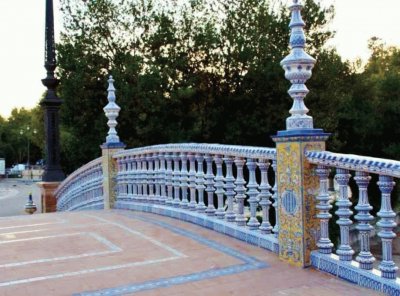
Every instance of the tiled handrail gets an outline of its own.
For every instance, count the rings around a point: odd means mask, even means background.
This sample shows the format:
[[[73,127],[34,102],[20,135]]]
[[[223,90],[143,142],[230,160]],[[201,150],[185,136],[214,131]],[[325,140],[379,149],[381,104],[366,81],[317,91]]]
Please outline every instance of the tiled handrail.
[[[366,272],[370,271],[374,275],[378,274],[385,279],[395,279],[398,268],[393,260],[392,243],[396,235],[393,230],[396,225],[395,219],[396,215],[391,206],[391,193],[394,187],[393,177],[400,177],[400,162],[396,161],[355,155],[337,154],[339,153],[308,151],[306,155],[310,163],[317,165],[316,172],[320,180],[320,191],[317,197],[319,214],[316,216],[320,219],[321,237],[318,243],[319,253],[328,255],[330,259],[334,258],[340,264],[350,263],[353,259],[355,252],[350,245],[349,236],[350,227],[353,223],[351,218],[353,214],[350,188],[348,184],[350,179],[353,178],[358,187],[358,202],[354,209],[358,212],[354,216],[359,237],[359,251],[355,258],[354,266]],[[379,220],[377,224],[379,230],[378,235],[381,239],[382,249],[382,259],[379,265],[379,272],[373,269],[373,264],[376,260],[370,249],[370,235],[374,227],[370,223],[374,218],[369,212],[374,208],[369,204],[367,188],[371,179],[370,173],[379,174],[379,180],[377,184],[381,192],[381,205],[378,214]],[[338,209],[335,213],[338,217],[337,223],[340,228],[340,244],[336,251],[336,256],[331,256],[333,245],[329,239],[328,222],[332,216],[329,211],[335,198],[328,191],[328,177],[331,168],[336,168],[335,178],[338,184],[338,195],[336,199],[336,205]],[[349,173],[354,170],[354,174]]]
[[[156,145],[138,148],[131,149],[122,151],[116,154],[115,157],[142,154],[156,153],[179,152],[209,154],[214,154],[239,157],[252,158],[259,158],[275,160],[276,156],[276,148],[270,148],[250,146],[231,145],[213,144],[183,143],[181,144],[170,144]]]
[[[306,155],[309,161],[314,164],[352,170],[357,171],[361,171],[369,173],[380,174],[391,176],[396,178],[400,178],[400,161],[385,159],[363,156],[348,154],[343,154],[326,151],[307,151]]]
[[[102,158],[100,157],[86,164],[74,172],[65,179],[56,190],[55,195],[57,199],[57,211],[67,211],[83,209],[89,206],[93,207],[94,203],[99,207],[103,207],[103,190],[102,183],[103,179],[102,166]]]
[[[271,187],[268,173],[275,169],[276,150],[271,148],[212,144],[191,144],[176,144],[158,145],[121,151],[113,155],[117,162],[117,193],[116,208],[131,208],[140,205],[142,209],[157,208],[167,212],[176,217],[192,221],[200,221],[206,226],[214,228],[221,227],[232,230],[239,236],[246,231],[245,237],[252,237],[257,241],[260,235],[273,237],[272,241],[276,244],[276,236],[279,230],[278,222],[273,229],[269,217],[270,205],[276,207],[278,203],[276,186]],[[276,245],[271,247],[276,251]]]

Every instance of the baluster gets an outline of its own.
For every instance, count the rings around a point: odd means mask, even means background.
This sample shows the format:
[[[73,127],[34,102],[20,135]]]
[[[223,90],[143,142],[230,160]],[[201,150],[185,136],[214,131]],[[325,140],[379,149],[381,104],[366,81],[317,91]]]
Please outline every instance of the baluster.
[[[190,199],[189,208],[191,211],[195,211],[196,209],[196,179],[195,160],[195,155],[192,153],[191,152],[188,156],[189,161],[190,165],[189,176]]]
[[[117,180],[117,187],[116,185],[117,191],[117,199],[120,199],[121,197],[121,176],[122,172],[121,159],[119,156],[117,159],[117,166],[118,168],[116,180]],[[72,191],[72,192],[75,191],[76,185],[78,184],[74,183],[74,187]]]
[[[214,216],[216,211],[214,205],[214,190],[215,192],[214,183],[214,177],[212,165],[212,161],[213,159],[210,154],[206,154],[204,159],[205,159],[207,167],[205,178],[205,183],[206,187],[205,191],[207,192],[208,205],[206,211],[205,209],[205,213],[209,216]]]
[[[125,198],[125,158],[123,157],[121,157],[121,168],[119,182],[119,186],[118,190],[119,190],[120,199],[124,200]],[[86,178],[82,177],[82,188],[84,188],[85,184],[85,179]]]
[[[358,186],[359,190],[359,198],[357,206],[354,208],[359,212],[355,215],[355,219],[359,222],[356,227],[359,231],[360,245],[360,251],[356,259],[360,264],[360,268],[370,270],[373,268],[373,263],[375,259],[370,251],[370,233],[374,228],[368,223],[373,220],[373,216],[368,213],[372,210],[372,206],[370,206],[368,199],[368,192],[367,190],[369,182],[371,178],[368,173],[362,172],[356,172],[356,176],[354,178]]]
[[[217,171],[217,173],[215,179],[215,186],[216,190],[215,192],[217,196],[218,200],[218,205],[217,209],[215,213],[218,219],[224,219],[225,215],[224,203],[224,199],[223,201],[225,191],[224,190],[224,180],[222,168],[222,159],[220,155],[215,155],[214,157],[214,161],[216,165]]]
[[[337,168],[337,173],[335,177],[339,185],[339,196],[336,205],[338,206],[338,210],[336,212],[339,218],[337,222],[340,228],[340,245],[336,252],[339,256],[339,259],[343,261],[351,261],[354,250],[350,247],[349,230],[350,226],[353,222],[349,219],[353,212],[349,209],[352,204],[349,200],[348,189],[348,182],[351,175],[349,173],[347,169],[341,169]]]
[[[142,187],[142,190],[141,201],[146,201],[147,197],[147,180],[146,182],[147,175],[147,171],[145,159],[146,159],[145,155],[144,154],[140,156],[140,160],[142,165],[142,169],[140,171],[140,183]]]
[[[154,201],[157,205],[158,204],[161,202],[160,189],[160,166],[159,168],[160,164],[159,155],[157,154],[153,154],[154,166],[154,176],[155,192]]]
[[[179,207],[180,201],[180,181],[179,183],[180,175],[180,171],[179,164],[180,158],[178,153],[174,153],[173,156],[174,164],[173,177],[172,177],[174,188],[174,197],[172,205],[175,207]]]
[[[279,235],[280,228],[279,223],[279,198],[278,191],[277,172],[277,163],[274,159],[271,166],[274,172],[274,185],[272,189],[273,193],[272,198],[274,201],[275,202],[271,205],[274,207],[275,211],[275,224],[273,228],[273,232],[277,238]]]
[[[323,165],[319,165],[316,170],[316,174],[318,175],[320,184],[319,193],[316,199],[320,203],[315,206],[319,211],[316,217],[320,219],[320,227],[321,233],[320,238],[317,243],[318,248],[320,253],[327,254],[332,253],[333,244],[329,238],[329,227],[328,229],[329,219],[333,216],[328,212],[332,207],[330,203],[330,198],[328,190],[329,184],[329,168]]]
[[[198,203],[196,209],[199,212],[205,212],[206,208],[204,201],[204,191],[206,187],[205,186],[205,177],[203,165],[204,157],[202,154],[196,154],[197,165],[196,180],[196,187],[198,194]]]
[[[234,183],[235,179],[233,176],[233,171],[232,167],[233,163],[233,158],[226,155],[223,159],[226,165],[226,170],[225,185],[224,187],[226,191],[225,193],[227,197],[227,203],[228,207],[225,216],[226,220],[230,222],[234,222],[236,216],[234,212],[233,201],[233,200],[235,193],[234,189],[235,187]]]
[[[248,190],[247,193],[249,197],[250,211],[250,218],[247,224],[250,230],[256,230],[259,228],[260,224],[257,219],[256,214],[258,204],[258,200],[257,198],[259,194],[257,181],[256,180],[255,172],[256,168],[256,160],[254,159],[248,159],[247,164],[247,165],[249,172],[249,181],[247,185]]]
[[[149,193],[148,200],[150,203],[154,203],[155,202],[154,189],[154,179],[153,160],[153,154],[149,154],[146,158],[148,166],[147,174],[148,188],[149,191],[147,192]]]
[[[188,179],[189,174],[187,164],[188,159],[187,155],[188,154],[184,152],[180,154],[181,158],[181,172],[180,183],[182,198],[182,200],[180,204],[180,207],[187,209],[189,204],[188,197],[188,185],[189,177]]]
[[[396,227],[396,223],[394,219],[396,215],[392,209],[391,202],[391,193],[395,184],[393,181],[393,177],[380,175],[378,185],[380,189],[381,193],[381,206],[380,211],[376,214],[381,218],[377,224],[380,228],[378,235],[382,241],[382,260],[379,266],[379,269],[382,273],[382,277],[390,279],[395,279],[398,268],[393,261],[392,246],[393,239],[397,236],[393,231],[393,228]]]
[[[123,198],[126,200],[128,196],[128,186],[127,179],[128,163],[128,159],[129,158],[125,157],[123,159],[123,182],[122,180],[123,188]]]
[[[260,204],[262,208],[263,217],[262,222],[259,228],[262,234],[270,234],[272,230],[272,226],[269,220],[269,211],[271,203],[270,199],[272,195],[270,191],[271,187],[268,180],[268,169],[270,165],[269,161],[265,159],[260,159],[258,163],[261,173],[261,180],[259,188],[260,192],[259,196]]]
[[[132,199],[133,195],[132,173],[133,171],[133,158],[132,156],[128,156],[128,170],[127,174],[128,192],[128,198],[131,199]]]
[[[159,200],[161,204],[165,204],[167,196],[166,195],[166,179],[165,160],[165,154],[163,153],[161,153],[158,155],[160,163],[159,170],[159,174],[160,192],[160,198]]]
[[[245,163],[245,159],[241,157],[236,157],[234,161],[237,168],[237,175],[236,180],[234,184],[236,185],[235,190],[236,194],[236,198],[238,205],[237,214],[235,220],[236,224],[240,226],[245,226],[246,220],[245,216],[244,215],[244,201],[246,198],[245,191],[246,193],[246,186],[245,188],[246,181],[244,180],[243,173],[243,167]]]
[[[143,178],[142,171],[142,159],[141,155],[138,155],[137,160],[138,167],[137,176],[138,191],[138,195],[137,197],[139,201],[143,200],[143,183],[142,183]]]
[[[132,197],[135,201],[138,197],[138,193],[137,180],[137,156],[133,156],[132,169],[132,187],[133,197]]]
[[[166,161],[167,161],[166,180],[166,184],[168,193],[168,197],[166,201],[167,206],[168,205],[172,205],[173,203],[173,185],[172,180],[173,180],[172,161],[172,157],[171,153],[167,153],[165,157]]]

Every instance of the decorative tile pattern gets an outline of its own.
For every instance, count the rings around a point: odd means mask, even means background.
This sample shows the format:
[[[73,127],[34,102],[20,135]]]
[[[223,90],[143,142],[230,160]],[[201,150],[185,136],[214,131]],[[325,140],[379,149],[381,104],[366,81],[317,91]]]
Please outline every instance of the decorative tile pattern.
[[[311,262],[313,267],[317,269],[331,274],[363,287],[369,288],[383,293],[389,295],[400,295],[400,280],[386,279],[382,277],[380,271],[375,269],[371,270],[364,270],[359,268],[359,264],[354,261],[349,262],[338,260],[338,256],[333,254],[323,254],[316,251],[311,252]]]
[[[175,233],[189,238],[197,242],[207,246],[225,254],[233,257],[243,262],[240,264],[222,268],[212,268],[214,269],[184,275],[147,281],[140,283],[111,288],[97,291],[80,293],[75,295],[88,295],[92,296],[99,295],[119,295],[167,287],[196,281],[200,281],[217,277],[239,273],[251,270],[266,268],[269,266],[265,263],[255,258],[242,253],[236,250],[216,242],[189,231],[156,219],[149,219],[130,213],[120,213],[123,215],[130,218],[143,221],[149,223],[165,228]]]
[[[324,142],[285,142],[275,139],[277,142],[277,149],[278,193],[283,199],[278,208],[280,223],[279,239],[280,253],[281,258],[296,266],[306,266],[310,265],[310,251],[316,249],[316,238],[319,227],[319,222],[316,218],[315,197],[318,193],[319,180],[312,172],[312,167],[303,156],[305,151],[309,149],[317,150],[326,148]],[[285,201],[284,197],[287,197]]]
[[[198,213],[194,212],[186,212],[186,221],[236,238],[245,242],[250,243],[271,251],[275,253],[279,253],[279,247],[277,238],[272,234],[262,234],[257,231],[250,230],[245,227],[239,227],[234,224]],[[116,209],[129,209],[129,210],[146,212],[155,213],[173,218],[180,219],[181,215],[179,214],[184,210],[177,208],[169,208],[168,206],[160,205],[151,205],[128,201],[122,201],[118,200],[116,203]],[[163,211],[159,211],[159,209],[163,209]]]

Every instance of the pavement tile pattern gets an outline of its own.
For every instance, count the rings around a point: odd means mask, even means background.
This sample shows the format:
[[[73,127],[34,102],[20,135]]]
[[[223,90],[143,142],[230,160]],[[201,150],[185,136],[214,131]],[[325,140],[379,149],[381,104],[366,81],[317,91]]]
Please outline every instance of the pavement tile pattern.
[[[122,211],[88,211],[67,213],[37,214],[31,216],[0,218],[0,295],[138,295],[317,295],[379,295],[373,291],[358,287],[329,275],[310,269],[302,269],[290,266],[279,260],[276,254],[202,227],[174,219],[151,214],[120,210]]]

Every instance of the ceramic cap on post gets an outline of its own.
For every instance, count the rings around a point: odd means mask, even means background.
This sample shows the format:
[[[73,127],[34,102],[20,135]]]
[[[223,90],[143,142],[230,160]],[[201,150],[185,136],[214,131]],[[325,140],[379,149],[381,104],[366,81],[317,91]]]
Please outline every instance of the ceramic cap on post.
[[[285,72],[285,78],[289,80],[292,85],[288,92],[294,101],[290,111],[291,115],[286,121],[286,130],[294,130],[313,129],[313,120],[311,116],[307,115],[308,111],[304,103],[304,99],[309,91],[304,83],[312,76],[312,70],[316,62],[317,61],[304,51],[306,40],[303,28],[305,25],[301,15],[301,10],[303,6],[300,0],[293,0],[292,4],[289,7],[291,14],[291,21],[289,25],[291,30],[290,35],[290,43],[291,53],[283,59],[280,63]]]
[[[109,127],[108,135],[106,138],[106,143],[120,143],[120,140],[116,130],[117,123],[116,118],[118,117],[120,109],[121,109],[115,102],[116,98],[115,93],[114,80],[111,74],[108,80],[108,95],[107,100],[108,98],[108,103],[103,109],[108,120],[107,124]]]

